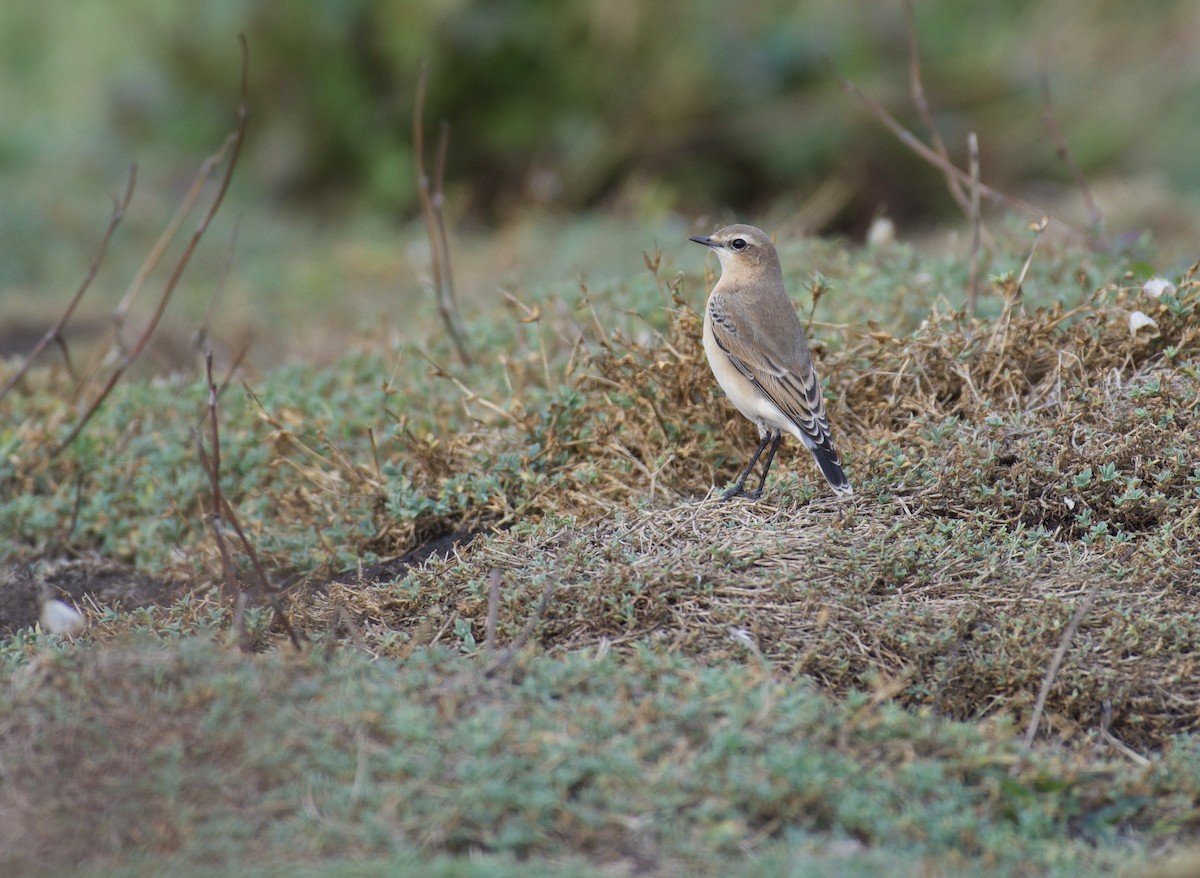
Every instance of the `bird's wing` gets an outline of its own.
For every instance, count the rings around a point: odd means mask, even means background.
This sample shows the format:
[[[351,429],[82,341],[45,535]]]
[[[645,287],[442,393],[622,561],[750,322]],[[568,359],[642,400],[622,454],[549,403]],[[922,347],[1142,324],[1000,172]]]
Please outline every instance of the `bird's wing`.
[[[799,322],[789,304],[787,315],[775,314],[779,325],[770,327],[770,331],[747,309],[727,300],[714,298],[709,307],[714,339],[734,367],[742,374],[816,445],[837,457],[832,447],[831,435],[818,376],[813,366]]]

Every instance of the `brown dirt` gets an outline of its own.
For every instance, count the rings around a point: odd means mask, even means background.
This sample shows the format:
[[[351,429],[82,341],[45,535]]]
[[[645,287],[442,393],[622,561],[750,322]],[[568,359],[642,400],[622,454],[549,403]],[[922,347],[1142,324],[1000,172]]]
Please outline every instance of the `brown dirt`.
[[[101,558],[86,557],[77,559],[44,560],[20,565],[0,565],[0,637],[10,636],[19,629],[33,626],[38,620],[40,591],[44,582],[47,596],[80,606],[88,602],[126,610],[156,604],[170,604],[188,590],[183,583],[156,579]]]

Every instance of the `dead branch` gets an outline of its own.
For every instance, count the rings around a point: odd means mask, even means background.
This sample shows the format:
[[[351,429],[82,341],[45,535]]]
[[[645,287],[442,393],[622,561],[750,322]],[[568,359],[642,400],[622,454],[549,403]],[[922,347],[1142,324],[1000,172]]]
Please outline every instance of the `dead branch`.
[[[235,605],[232,628],[242,651],[250,651],[249,639],[245,626],[245,593],[241,588],[225,535],[222,512],[223,506],[223,495],[220,485],[220,444],[217,405],[218,398],[216,383],[212,376],[212,353],[207,351],[205,356],[208,392],[208,412],[210,424],[210,440],[211,453],[206,453],[199,431],[194,435],[202,465],[209,477],[211,506],[209,521],[218,550],[222,568],[223,588],[226,598],[234,601]]]
[[[1024,743],[1027,748],[1032,746],[1048,696],[1066,653],[1083,619],[1089,611],[1097,595],[1102,580],[1097,579],[1074,613],[1062,637],[1045,675],[1037,701],[1024,738]]]
[[[906,147],[920,158],[965,185],[970,185],[970,175],[945,159],[901,124],[877,101],[868,95],[855,83],[843,77],[835,71],[834,75],[842,89],[852,95]],[[1006,209],[1039,219],[1047,216],[1045,211],[1024,200],[1008,195],[981,182],[978,187],[981,196]],[[1086,232],[1073,224],[1056,218],[1050,221],[1076,238],[1086,241],[1089,237]]]
[[[985,349],[1002,353],[1006,353],[1014,313],[1023,307],[1023,284],[1039,245],[1048,225],[1049,219],[1044,216],[1040,221],[1029,225],[1030,231],[1034,232],[1034,238],[1026,259],[1016,278],[1007,280],[1003,286],[1004,302],[1001,313],[992,324],[992,330]],[[1008,363],[1008,357],[1002,356],[997,358],[988,379],[988,386],[993,385]]]
[[[218,421],[218,404],[220,390],[213,376],[213,358],[211,350],[205,350],[205,356],[211,453],[206,453],[200,434],[196,431],[197,446],[201,464],[209,476],[211,500],[210,521],[221,559],[226,597],[234,598],[235,608],[232,627],[244,652],[249,650],[249,642],[244,622],[244,615],[250,595],[240,586],[225,534],[225,521],[233,529],[250,561],[258,584],[259,594],[267,599],[273,608],[275,622],[284,629],[293,645],[299,652],[302,648],[299,635],[292,626],[279,598],[279,590],[272,587],[253,546],[246,535],[236,514],[220,486],[220,441]]]
[[[440,253],[442,258],[442,274],[445,286],[445,298],[451,313],[457,317],[458,309],[443,208],[445,203],[444,185],[446,161],[448,149],[449,125],[444,119],[439,127],[439,138],[435,162],[434,185],[431,200],[431,206],[436,219]]]
[[[1112,715],[1112,705],[1110,699],[1103,699],[1101,707],[1101,720],[1099,732],[1101,738],[1136,764],[1144,768],[1148,767],[1152,764],[1151,760],[1135,750],[1116,737],[1111,731]]]
[[[470,402],[477,402],[483,406],[511,423],[517,421],[513,414],[494,402],[480,395],[468,387],[461,379],[439,364],[423,351],[417,348],[417,354],[425,360],[432,368],[432,376],[439,378],[448,378],[459,389],[466,414],[470,417],[475,417],[467,407]]]
[[[206,350],[206,345],[214,315],[218,312],[219,307],[233,272],[236,249],[240,231],[241,217],[235,218],[228,254],[220,278],[209,301],[204,318],[194,332],[193,337],[196,352],[200,353]],[[244,342],[238,360],[242,358],[248,350],[248,344]]]
[[[542,597],[535,611],[529,618],[520,634],[508,648],[503,655],[484,671],[484,676],[490,678],[509,665],[528,641],[537,625],[544,617],[555,590],[553,582],[547,582]]]
[[[424,154],[424,133],[423,126],[424,106],[428,77],[428,65],[422,65],[415,98],[413,126],[414,132],[414,162],[417,173],[418,192],[422,211],[427,227],[431,258],[431,273],[435,293],[440,293],[442,288],[441,269],[442,263],[437,247],[432,210],[429,179],[425,169]],[[439,297],[439,310],[442,303]],[[444,312],[443,320],[447,319]],[[448,331],[452,330],[447,326]]]
[[[1089,218],[1089,227],[1096,235],[1103,235],[1103,219],[1081,168],[1075,160],[1064,135],[1057,123],[1052,102],[1048,77],[1043,73],[1041,81],[1043,100],[1042,120],[1045,128],[1055,144],[1057,154],[1069,169],[1079,189],[1087,207]]]
[[[428,64],[421,67],[415,99],[413,124],[414,156],[419,200],[430,246],[432,286],[439,314],[444,326],[464,364],[471,365],[471,358],[464,342],[465,333],[459,324],[450,268],[450,258],[443,214],[445,156],[448,139],[448,126],[442,125],[435,168],[436,177],[432,191],[425,163],[424,140],[424,111],[429,71]]]
[[[977,308],[981,231],[980,196],[980,164],[977,135],[971,131],[968,136],[968,149],[971,187],[970,188],[969,215],[971,230],[970,267],[968,290],[968,309],[970,314],[975,315]]]
[[[158,266],[170,243],[174,240],[183,221],[191,212],[202,194],[216,167],[224,157],[227,142],[222,148],[205,159],[175,212],[144,260],[121,300],[111,314],[112,325],[108,342],[124,354],[128,351],[123,335],[128,312],[133,302],[144,286],[147,279]],[[91,375],[96,373],[107,354],[107,348],[103,346],[97,348],[84,374]],[[85,387],[80,387],[78,392],[83,393]]]
[[[24,376],[35,361],[52,341],[62,345],[65,355],[66,349],[61,333],[97,274],[112,236],[123,218],[132,198],[136,184],[137,166],[133,165],[130,170],[129,180],[123,197],[119,200],[115,199],[110,221],[86,275],[67,307],[56,322],[39,341],[21,366],[9,379],[0,391],[1,401]]]
[[[205,159],[176,210],[151,249],[114,311],[112,317],[115,324],[120,327],[133,303],[165,253],[170,243],[175,237],[184,220],[194,207],[203,192],[204,188],[223,156],[224,148]]]
[[[122,358],[114,369],[105,385],[61,444],[51,454],[57,456],[75,440],[126,371],[142,352],[159,324],[174,291],[207,228],[224,200],[239,156],[245,133],[248,115],[248,47],[244,36],[240,36],[242,60],[240,98],[238,110],[238,124],[236,130],[228,135],[220,148],[205,161],[206,166],[216,167],[228,151],[229,156],[225,172],[215,197],[176,264],[150,320],[133,346]]]
[[[485,629],[485,653],[489,658],[495,655],[495,639],[500,599],[500,591],[502,580],[502,573],[497,569],[492,569],[489,574],[488,604]]]
[[[909,75],[912,98],[918,114],[928,129],[933,148],[946,164],[951,164],[947,149],[933,120],[933,116],[925,96],[921,71],[914,11],[912,0],[903,0],[909,56]],[[943,169],[948,191],[965,214],[970,215],[971,207],[961,183],[957,177]]]

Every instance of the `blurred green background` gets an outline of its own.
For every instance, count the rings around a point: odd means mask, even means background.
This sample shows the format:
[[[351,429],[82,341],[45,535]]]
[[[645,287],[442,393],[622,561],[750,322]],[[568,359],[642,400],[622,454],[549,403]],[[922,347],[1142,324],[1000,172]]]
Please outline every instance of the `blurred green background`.
[[[431,65],[428,113],[431,149],[438,121],[449,122],[448,213],[457,237],[480,244],[458,249],[468,293],[474,272],[494,287],[498,251],[566,235],[554,253],[500,266],[518,280],[535,264],[544,276],[597,269],[628,251],[673,246],[685,230],[735,218],[858,237],[881,211],[895,219],[904,238],[961,221],[939,174],[915,158],[838,86],[832,70],[854,80],[922,137],[927,135],[910,101],[904,7],[897,2],[814,0],[551,2],[547,0],[315,0],[310,3],[142,0],[54,4],[17,0],[0,5],[0,305],[11,317],[45,294],[61,302],[81,275],[131,161],[141,166],[140,202],[123,233],[151,242],[200,161],[233,126],[239,67],[238,32],[249,40],[252,120],[246,150],[209,262],[211,288],[237,249],[236,279],[285,317],[301,301],[328,301],[352,291],[394,289],[420,270],[423,228],[417,220],[410,119],[420,64]],[[1050,83],[1057,120],[1100,200],[1110,232],[1149,230],[1189,259],[1200,192],[1200,5],[1192,0],[991,2],[915,1],[927,96],[953,157],[963,166],[967,132],[978,132],[985,180],[1083,225],[1087,214],[1042,122],[1042,76]],[[567,218],[609,230],[575,235]]]

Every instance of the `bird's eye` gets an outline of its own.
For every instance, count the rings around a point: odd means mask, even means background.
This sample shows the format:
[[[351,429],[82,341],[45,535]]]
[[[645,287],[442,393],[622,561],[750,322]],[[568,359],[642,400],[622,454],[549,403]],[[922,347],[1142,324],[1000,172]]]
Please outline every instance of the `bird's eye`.
[[[747,247],[747,243],[744,239],[740,238],[735,238],[731,243],[732,248],[739,251],[743,250]]]

